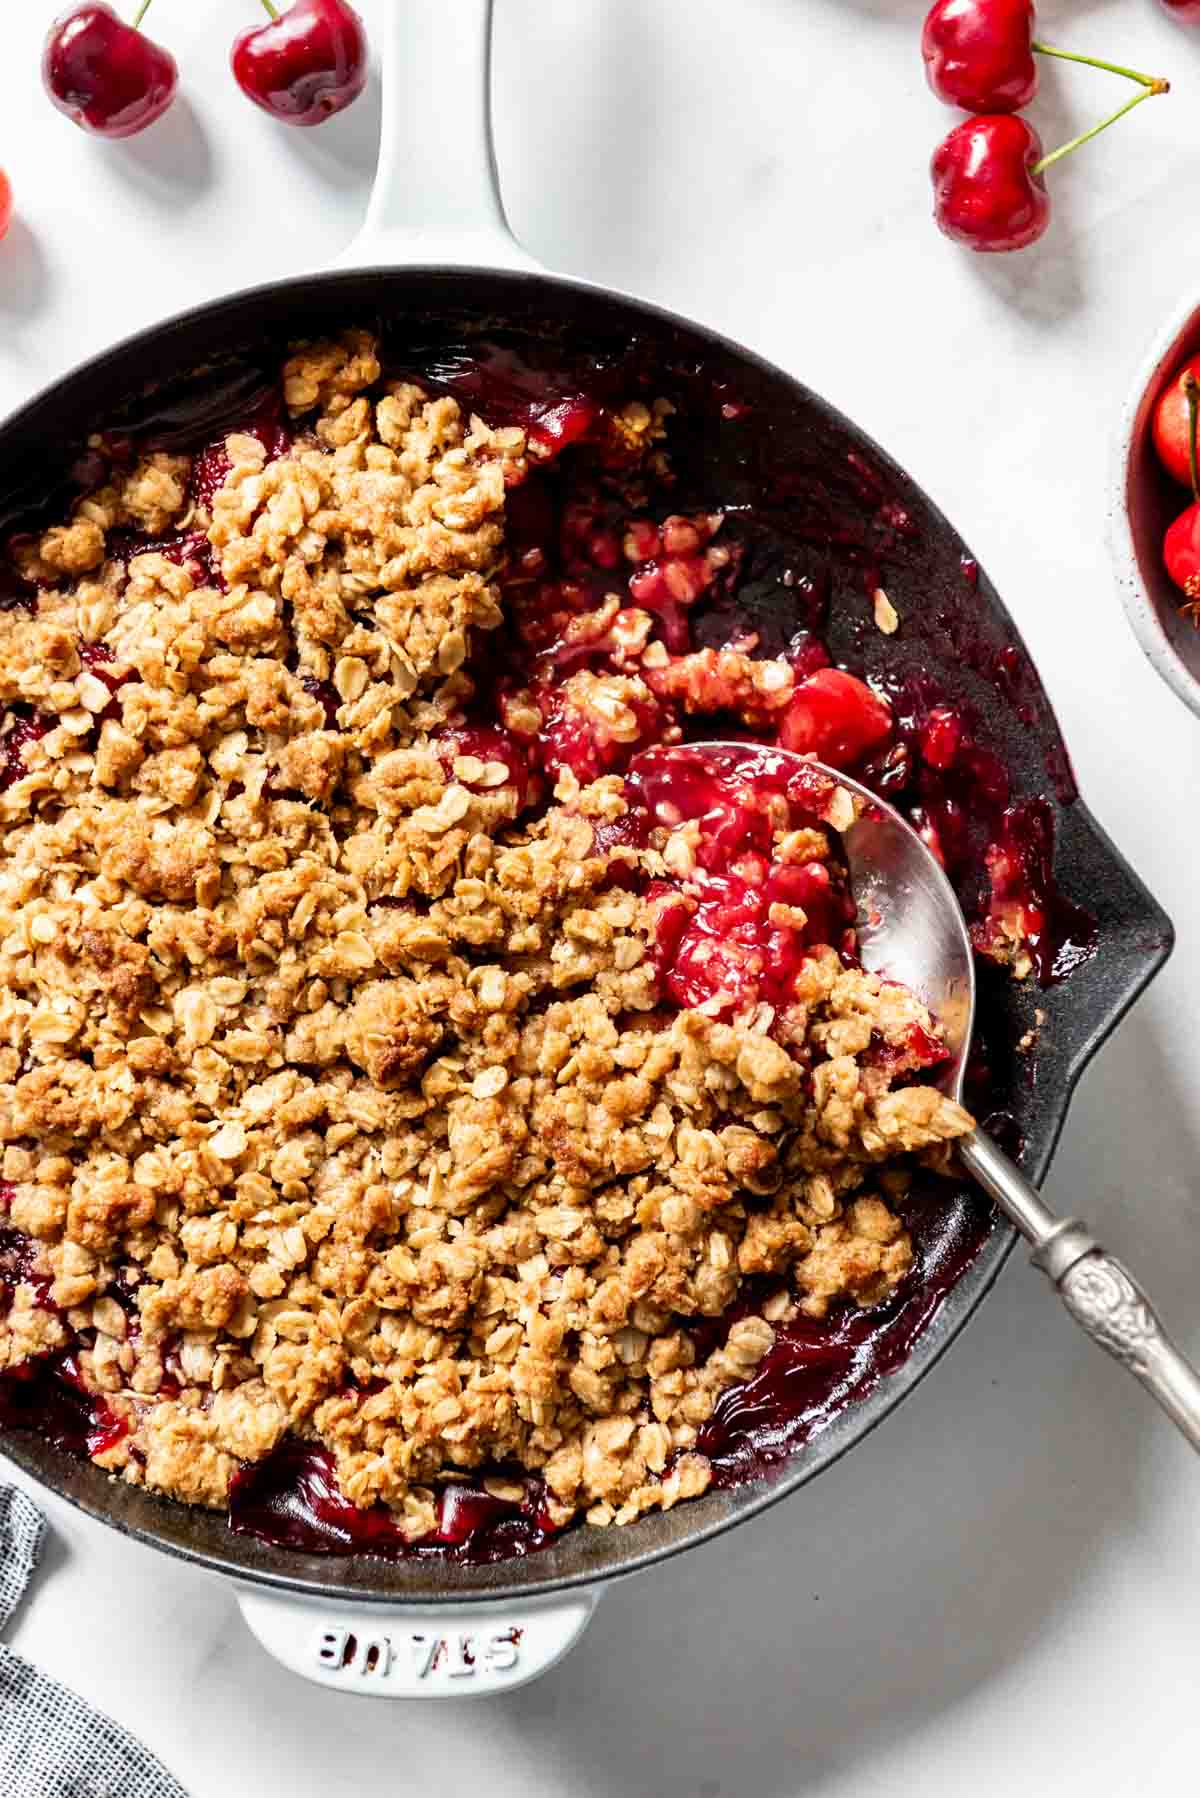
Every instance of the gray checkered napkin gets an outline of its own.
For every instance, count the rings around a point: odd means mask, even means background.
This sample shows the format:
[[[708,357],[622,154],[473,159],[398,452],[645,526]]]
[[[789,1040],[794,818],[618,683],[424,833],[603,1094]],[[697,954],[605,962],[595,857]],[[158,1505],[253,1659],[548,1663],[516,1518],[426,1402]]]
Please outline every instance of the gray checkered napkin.
[[[186,1793],[155,1757],[125,1729],[0,1644],[0,1798],[187,1798]],[[31,1501],[16,1488],[0,1485],[0,1629],[18,1606],[37,1563],[45,1522]]]

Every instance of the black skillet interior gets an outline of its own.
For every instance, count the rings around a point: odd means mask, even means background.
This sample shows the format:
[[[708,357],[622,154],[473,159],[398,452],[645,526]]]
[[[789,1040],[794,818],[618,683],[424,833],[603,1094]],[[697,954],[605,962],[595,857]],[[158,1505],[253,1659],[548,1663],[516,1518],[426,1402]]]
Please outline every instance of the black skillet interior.
[[[0,518],[9,517],[78,451],[89,429],[142,407],[146,391],[170,392],[184,374],[209,364],[228,374],[228,358],[275,364],[287,341],[356,323],[381,328],[393,366],[427,367],[451,346],[477,340],[535,344],[595,372],[608,361],[663,371],[656,388],[693,398],[684,482],[707,506],[754,507],[789,541],[788,563],[802,578],[783,587],[770,545],[750,557],[749,605],[765,638],[794,632],[809,594],[827,585],[832,623],[825,633],[837,659],[898,689],[932,680],[976,719],[976,733],[1008,765],[1016,795],[1045,795],[1055,815],[1057,873],[1067,896],[1085,902],[1100,927],[1097,953],[1060,986],[987,980],[984,1003],[994,1098],[1023,1140],[1022,1164],[1035,1181],[1044,1175],[1081,1069],[1171,951],[1172,924],[1074,795],[1069,763],[1047,700],[1008,614],[945,518],[877,446],[808,389],[719,337],[626,299],[546,278],[483,272],[400,270],[337,274],[256,290],[202,308],[134,338],[60,382],[0,428]],[[517,1596],[621,1575],[724,1529],[799,1486],[848,1449],[917,1383],[980,1302],[1013,1244],[1011,1231],[997,1227],[899,1368],[763,1479],[722,1490],[626,1529],[575,1529],[526,1559],[481,1566],[303,1555],[230,1534],[224,1519],[123,1486],[29,1434],[6,1436],[4,1451],[32,1476],[88,1513],[152,1545],[245,1580],[332,1598],[428,1603],[476,1596]],[[904,625],[897,637],[884,637],[872,624],[869,591],[882,581]],[[1015,1053],[1039,1008],[1044,1013],[1033,1057]],[[745,421],[729,430],[729,407]]]

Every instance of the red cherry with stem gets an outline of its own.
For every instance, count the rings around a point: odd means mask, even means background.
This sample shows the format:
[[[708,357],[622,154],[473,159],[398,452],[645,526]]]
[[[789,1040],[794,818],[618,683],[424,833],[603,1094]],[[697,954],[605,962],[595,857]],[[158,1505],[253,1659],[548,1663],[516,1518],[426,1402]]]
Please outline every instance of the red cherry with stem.
[[[972,113],[998,113],[1019,111],[1033,98],[1039,84],[1035,54],[1082,64],[1122,76],[1145,87],[1154,86],[1154,78],[1107,60],[1062,50],[1035,39],[1033,0],[936,0],[925,19],[922,36],[922,51],[929,85],[938,98]]]
[[[42,58],[42,80],[54,105],[86,131],[112,138],[123,138],[144,130],[170,106],[178,87],[178,67],[172,55],[138,30],[151,1],[142,0],[131,25],[124,22],[107,3],[81,4],[55,22],[47,37]]]
[[[1163,467],[1175,480],[1190,486],[1190,423],[1187,384],[1189,376],[1200,380],[1200,355],[1196,355],[1178,370],[1160,396],[1153,413],[1152,434],[1154,446]]]
[[[1190,369],[1183,374],[1182,383],[1188,419],[1188,463],[1193,502],[1169,527],[1164,537],[1163,558],[1168,576],[1187,597],[1181,610],[1190,615],[1194,623],[1200,623],[1200,472],[1197,467],[1197,417],[1200,410],[1200,384]]]
[[[269,17],[267,24],[244,30],[235,41],[230,58],[236,80],[251,100],[275,117],[297,126],[314,126],[346,108],[360,95],[366,83],[368,50],[362,19],[345,0],[298,0],[281,15],[270,0],[262,0]]]
[[[1029,246],[1044,233],[1049,219],[1049,199],[1043,179],[1045,170],[1095,137],[1149,97],[1169,91],[1169,83],[1162,78],[1134,75],[1140,91],[1103,121],[1046,155],[1036,132],[1026,121],[1009,114],[980,115],[957,126],[936,150],[931,163],[935,219],[944,234],[971,249],[982,252],[1009,251]]]
[[[1033,52],[1034,9],[1031,0],[936,0],[925,19],[922,35],[922,50],[929,86],[940,99],[971,112],[994,113],[1017,111],[1034,98],[1039,80]]]
[[[934,153],[931,168],[934,190],[934,217],[944,234],[973,250],[989,252],[1014,250],[1031,244],[1043,234],[1049,219],[1049,198],[1041,178],[1042,146],[1037,133],[1028,123],[1007,113],[970,118],[955,128]]]
[[[0,169],[0,240],[4,237],[8,231],[12,216],[12,191],[10,182],[6,174]]]

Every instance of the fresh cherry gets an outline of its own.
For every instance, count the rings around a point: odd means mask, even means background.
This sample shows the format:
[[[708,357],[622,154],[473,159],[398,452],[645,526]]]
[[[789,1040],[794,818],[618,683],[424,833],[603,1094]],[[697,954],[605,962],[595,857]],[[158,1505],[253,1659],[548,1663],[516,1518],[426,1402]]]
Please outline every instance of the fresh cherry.
[[[83,129],[109,138],[123,138],[141,131],[155,121],[170,105],[178,87],[178,68],[172,55],[138,30],[151,0],[142,0],[132,25],[122,21],[110,6],[99,1],[78,6],[57,21],[47,37],[42,60],[42,79],[53,104]]]
[[[1033,243],[1043,234],[1049,219],[1049,200],[1041,175],[1042,142],[1028,122],[1008,114],[994,114],[968,119],[954,129],[934,153],[931,168],[934,190],[934,216],[943,234],[976,251],[987,252],[1016,250]]]
[[[1164,11],[1179,23],[1190,24],[1200,23],[1200,0],[1161,0]]]
[[[1196,622],[1200,622],[1200,469],[1197,462],[1197,425],[1200,414],[1200,383],[1190,366],[1183,371],[1180,382],[1186,414],[1186,456],[1188,473],[1194,501],[1167,529],[1163,546],[1163,560],[1169,577],[1184,594],[1187,602],[1182,609]]]
[[[1200,502],[1194,501],[1171,525],[1166,532],[1163,548],[1163,559],[1169,577],[1184,594],[1192,606],[1200,606]]]
[[[0,169],[0,240],[4,237],[8,231],[12,216],[12,193],[11,184],[6,174]]]
[[[1200,380],[1200,355],[1196,355],[1177,370],[1162,393],[1154,409],[1152,431],[1154,447],[1165,470],[1180,483],[1190,486],[1189,411],[1187,391],[1188,377]]]
[[[970,112],[991,113],[1014,112],[1027,105],[1037,91],[1038,74],[1033,51],[1034,8],[1030,0],[936,0],[925,20],[922,36],[922,53],[931,90],[942,100]]]
[[[237,81],[249,98],[276,118],[297,126],[315,126],[348,106],[361,94],[367,79],[367,39],[361,18],[345,0],[298,0],[281,15],[270,0],[262,0],[270,18],[266,24],[244,30],[235,41],[230,60]]]
[[[1150,91],[1163,91],[1165,84],[1136,70],[1099,58],[1051,46],[1034,38],[1035,15],[1032,0],[934,0],[922,32],[922,50],[929,87],[943,101],[971,112],[992,114],[1018,111],[1033,98],[1039,84],[1035,54],[1077,63],[1121,76]],[[1186,1],[1200,12],[1200,0]]]

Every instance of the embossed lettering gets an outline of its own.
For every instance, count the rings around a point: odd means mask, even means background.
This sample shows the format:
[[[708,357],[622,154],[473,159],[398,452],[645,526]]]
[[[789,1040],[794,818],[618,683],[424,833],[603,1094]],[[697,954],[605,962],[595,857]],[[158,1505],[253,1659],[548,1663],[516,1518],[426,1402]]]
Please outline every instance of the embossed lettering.
[[[342,1628],[324,1632],[318,1640],[318,1659],[320,1663],[342,1669],[348,1632]]]
[[[445,1646],[443,1639],[433,1636],[426,1636],[422,1634],[412,1634],[409,1639],[414,1668],[418,1678],[426,1679],[434,1669]]]
[[[486,1642],[484,1652],[485,1664],[488,1670],[494,1672],[502,1672],[510,1670],[517,1665],[519,1632],[512,1630],[492,1637]]]
[[[391,1640],[386,1635],[378,1638],[363,1639],[360,1659],[361,1670],[364,1674],[385,1677],[390,1669],[392,1654]]]

